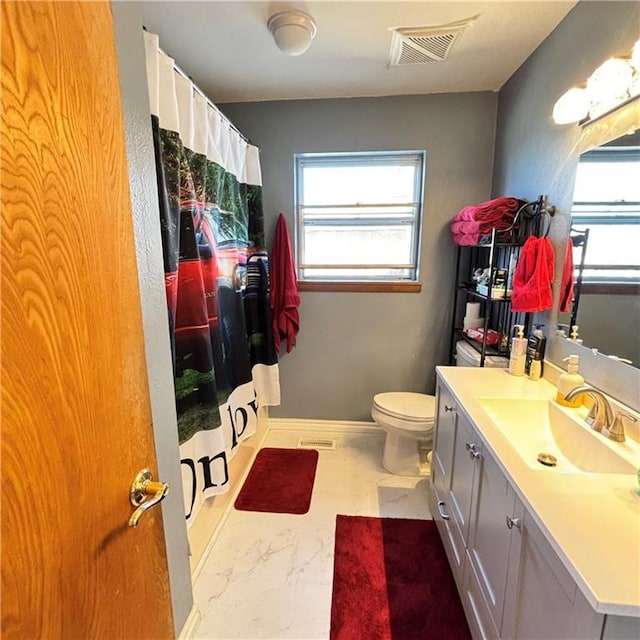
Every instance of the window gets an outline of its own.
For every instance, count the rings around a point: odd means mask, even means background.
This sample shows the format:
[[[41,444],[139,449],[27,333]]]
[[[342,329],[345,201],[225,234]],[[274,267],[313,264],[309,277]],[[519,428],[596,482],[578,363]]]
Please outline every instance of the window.
[[[303,282],[363,283],[384,282],[417,282],[425,152],[405,152],[324,154],[295,154],[295,192],[298,278]]]
[[[640,284],[640,254],[638,250],[640,243],[640,181],[637,176],[640,163],[640,147],[604,146],[582,155],[577,170],[572,211],[572,227],[578,231],[589,229],[583,276],[584,283],[609,285]]]

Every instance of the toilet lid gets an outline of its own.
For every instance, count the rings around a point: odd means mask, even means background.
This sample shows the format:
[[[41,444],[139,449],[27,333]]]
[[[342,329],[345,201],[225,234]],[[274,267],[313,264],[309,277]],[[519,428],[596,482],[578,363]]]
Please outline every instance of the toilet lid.
[[[435,396],[410,392],[388,392],[374,395],[374,404],[378,410],[390,415],[406,421],[433,422],[435,411]]]

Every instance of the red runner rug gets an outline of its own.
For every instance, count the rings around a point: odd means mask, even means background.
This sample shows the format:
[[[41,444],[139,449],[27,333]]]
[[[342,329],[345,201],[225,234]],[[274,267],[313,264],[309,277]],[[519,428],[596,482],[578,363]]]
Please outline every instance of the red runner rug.
[[[319,451],[303,449],[263,448],[258,453],[234,505],[237,510],[279,513],[304,514],[309,510]]]
[[[360,517],[338,515],[336,523],[334,572],[330,640],[467,640],[471,637],[455,584],[435,523],[430,520],[421,520]]]

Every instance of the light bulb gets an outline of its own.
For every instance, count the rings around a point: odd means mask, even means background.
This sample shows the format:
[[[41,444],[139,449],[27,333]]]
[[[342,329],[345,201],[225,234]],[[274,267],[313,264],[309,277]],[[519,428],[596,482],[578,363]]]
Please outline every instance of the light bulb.
[[[568,124],[580,121],[587,116],[589,108],[589,102],[586,90],[574,87],[570,89],[561,96],[555,104],[553,110],[553,119],[556,124]]]
[[[612,109],[627,98],[633,72],[629,62],[612,57],[595,70],[587,82],[587,92],[590,104],[589,113],[590,117],[594,118]]]
[[[636,73],[640,74],[640,38],[635,44],[632,51],[630,62],[632,66],[636,71]]]
[[[607,102],[613,100],[618,100],[626,97],[627,91],[632,75],[632,71],[631,67],[627,61],[621,59],[611,58],[605,62],[595,70],[587,82],[587,91],[589,98],[592,102]]]

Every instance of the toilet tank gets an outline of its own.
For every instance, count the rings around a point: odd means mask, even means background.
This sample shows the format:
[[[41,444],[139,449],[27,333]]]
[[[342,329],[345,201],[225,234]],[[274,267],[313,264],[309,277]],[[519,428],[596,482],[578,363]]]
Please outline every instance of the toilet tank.
[[[456,343],[456,366],[480,367],[480,353],[462,339]],[[501,356],[485,356],[484,367],[503,368],[507,368],[509,363],[508,358]]]

